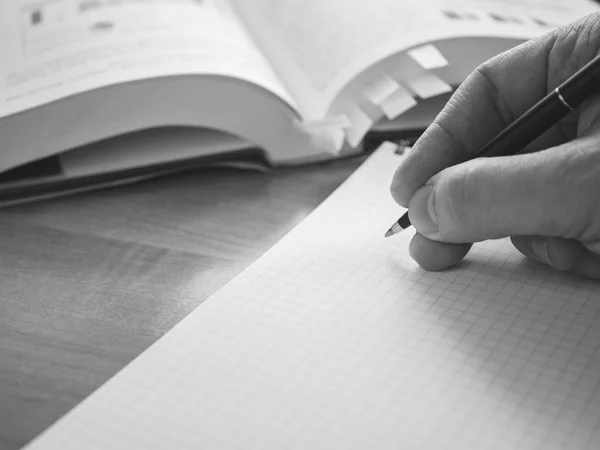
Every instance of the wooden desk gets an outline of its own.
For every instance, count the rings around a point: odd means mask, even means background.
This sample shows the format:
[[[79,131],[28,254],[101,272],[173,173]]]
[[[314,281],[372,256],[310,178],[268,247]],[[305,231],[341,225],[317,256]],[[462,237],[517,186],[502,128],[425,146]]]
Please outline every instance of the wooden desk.
[[[338,186],[361,163],[362,157],[329,164],[263,174],[221,169],[192,173],[110,190],[0,210],[0,450],[19,449],[70,410],[280,239]]]

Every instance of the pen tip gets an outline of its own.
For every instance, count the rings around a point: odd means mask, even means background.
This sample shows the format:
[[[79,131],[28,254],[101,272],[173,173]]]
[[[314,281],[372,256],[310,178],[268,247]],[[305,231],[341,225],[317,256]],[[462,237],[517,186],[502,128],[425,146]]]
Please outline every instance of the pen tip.
[[[399,223],[397,222],[395,222],[387,231],[384,236],[387,238],[392,236],[398,233],[403,229]]]

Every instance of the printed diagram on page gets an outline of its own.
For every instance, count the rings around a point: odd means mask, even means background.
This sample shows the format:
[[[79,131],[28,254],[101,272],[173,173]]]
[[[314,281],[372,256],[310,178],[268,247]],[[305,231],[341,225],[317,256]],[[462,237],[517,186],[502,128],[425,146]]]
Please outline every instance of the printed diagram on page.
[[[89,44],[93,40],[101,36],[105,39],[109,34],[131,35],[155,30],[160,31],[176,28],[176,24],[160,13],[161,8],[176,6],[206,8],[214,8],[210,0],[35,0],[24,1],[20,11],[20,22],[24,56],[36,56],[49,51],[58,50],[72,45]]]

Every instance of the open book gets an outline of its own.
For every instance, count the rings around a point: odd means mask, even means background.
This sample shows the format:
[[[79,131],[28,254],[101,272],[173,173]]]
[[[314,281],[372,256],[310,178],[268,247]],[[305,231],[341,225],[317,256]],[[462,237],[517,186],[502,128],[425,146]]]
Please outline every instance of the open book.
[[[214,158],[245,159],[250,148],[270,165],[297,164],[334,158],[358,152],[365,134],[376,128],[387,131],[426,126],[454,88],[481,62],[512,46],[598,9],[593,0],[430,0],[426,1],[388,0],[3,0],[0,4],[0,203],[49,191],[68,191],[95,184],[133,179]]]

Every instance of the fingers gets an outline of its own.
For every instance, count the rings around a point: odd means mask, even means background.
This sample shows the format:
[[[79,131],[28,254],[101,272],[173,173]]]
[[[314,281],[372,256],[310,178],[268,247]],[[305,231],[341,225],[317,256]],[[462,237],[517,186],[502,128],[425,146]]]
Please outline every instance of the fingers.
[[[597,218],[586,217],[586,212],[600,211],[597,160],[588,156],[587,161],[596,165],[569,164],[561,166],[564,162],[550,151],[531,156],[527,152],[559,146],[579,136],[593,136],[599,123],[600,108],[584,108],[562,121],[535,141],[517,157],[462,163],[517,117],[595,56],[600,45],[600,14],[594,14],[543,37],[530,41],[483,64],[462,85],[403,161],[392,179],[391,194],[400,205],[409,208],[409,215],[418,232],[410,246],[411,255],[423,267],[429,270],[439,270],[457,263],[468,251],[470,242],[518,234],[527,235],[544,234],[588,241],[600,238]],[[589,250],[576,257],[567,251],[566,261],[558,260],[553,264],[570,266],[573,271],[583,274],[596,271],[597,257]],[[590,149],[575,148],[571,159],[584,162]],[[552,163],[546,167],[545,157]]]
[[[596,240],[600,237],[600,135],[573,141],[558,147],[540,152],[500,158],[480,158],[443,170],[417,191],[409,202],[409,215],[412,223],[419,233],[432,240],[454,243],[466,243],[517,235],[538,235],[564,237],[589,242]]]
[[[426,238],[417,232],[411,240],[409,247],[409,252],[414,261],[425,270],[432,271],[444,270],[455,265],[463,259],[471,248],[471,244],[451,244],[433,241]]]
[[[592,38],[600,33],[598,22],[600,15],[592,15],[557,31],[525,43],[483,64],[465,80],[439,115],[418,141],[398,169],[392,180],[391,191],[393,198],[405,208],[414,192],[439,171],[465,160],[510,123],[596,55],[600,40]],[[539,149],[557,145],[575,137],[576,126],[572,118],[551,129],[532,145]]]
[[[594,252],[578,241],[565,239],[540,236],[516,236],[511,238],[513,245],[522,253],[526,256],[532,259],[561,271],[569,271],[578,275],[600,279],[600,255]]]
[[[561,271],[568,271],[575,274],[600,280],[600,255],[578,241],[559,238],[549,238],[541,236],[516,236],[511,238],[513,245],[528,258]],[[471,244],[449,244],[430,240],[416,232],[409,246],[410,256],[424,269],[430,271],[444,270],[458,264],[466,255],[471,248]],[[600,248],[600,242],[595,246]]]
[[[559,270],[564,271],[569,270],[576,266],[583,253],[587,251],[583,245],[578,241],[552,237],[538,236],[515,236],[510,238],[514,246],[522,253],[529,258]]]

